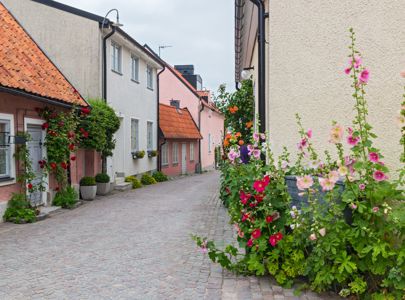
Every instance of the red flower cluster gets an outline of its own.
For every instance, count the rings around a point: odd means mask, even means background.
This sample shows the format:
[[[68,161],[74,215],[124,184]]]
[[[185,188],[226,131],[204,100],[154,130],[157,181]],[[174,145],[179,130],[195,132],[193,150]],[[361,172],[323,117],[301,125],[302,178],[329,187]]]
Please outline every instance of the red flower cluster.
[[[39,163],[41,169],[43,169],[45,167],[46,163],[46,161],[45,160],[41,160],[37,162]]]
[[[86,115],[90,114],[91,110],[87,107],[82,107],[81,109],[81,113],[85,115]]]
[[[52,169],[56,169],[57,168],[57,164],[55,162],[51,162],[50,165],[50,166]]]
[[[277,244],[283,237],[282,233],[280,232],[279,231],[278,233],[271,235],[269,239],[269,242],[273,247],[277,245]]]
[[[88,138],[89,134],[88,131],[87,131],[83,128],[81,128],[79,129],[82,134],[84,138]]]

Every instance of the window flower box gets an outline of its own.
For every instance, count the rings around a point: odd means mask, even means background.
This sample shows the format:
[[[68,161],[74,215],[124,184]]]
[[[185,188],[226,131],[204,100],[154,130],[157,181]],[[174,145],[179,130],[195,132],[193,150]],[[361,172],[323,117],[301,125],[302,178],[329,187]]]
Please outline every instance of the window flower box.
[[[157,150],[148,150],[148,157],[151,158],[156,157],[158,153],[157,154]]]
[[[145,155],[145,151],[143,150],[139,151],[132,152],[132,155],[133,159],[142,159]]]

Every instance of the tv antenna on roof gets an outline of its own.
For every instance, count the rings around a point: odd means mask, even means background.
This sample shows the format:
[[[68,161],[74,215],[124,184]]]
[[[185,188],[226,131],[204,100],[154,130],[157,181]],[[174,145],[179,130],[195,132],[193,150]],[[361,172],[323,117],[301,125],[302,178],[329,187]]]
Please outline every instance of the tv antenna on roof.
[[[168,45],[161,45],[158,47],[159,49],[158,53],[159,51],[159,57],[161,57],[161,49],[163,49],[172,47],[174,46]]]

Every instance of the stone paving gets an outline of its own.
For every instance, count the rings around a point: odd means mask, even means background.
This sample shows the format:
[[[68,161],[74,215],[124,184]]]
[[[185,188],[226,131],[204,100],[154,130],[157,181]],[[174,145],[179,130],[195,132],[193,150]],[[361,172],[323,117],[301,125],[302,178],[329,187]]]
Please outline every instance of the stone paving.
[[[106,197],[101,197],[72,211],[64,210],[43,221],[24,225],[0,224],[0,299],[171,299],[325,299],[334,297],[305,293],[295,298],[292,290],[278,287],[270,278],[238,277],[211,263],[206,255],[201,253],[190,238],[190,234],[194,233],[214,238],[220,245],[234,241],[232,226],[228,224],[228,217],[217,196],[219,176],[214,172],[188,177]]]

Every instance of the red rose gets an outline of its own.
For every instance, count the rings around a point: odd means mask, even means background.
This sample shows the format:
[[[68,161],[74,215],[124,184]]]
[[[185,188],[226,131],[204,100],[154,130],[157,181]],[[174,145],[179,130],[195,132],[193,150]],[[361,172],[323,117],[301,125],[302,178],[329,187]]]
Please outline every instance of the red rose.
[[[245,214],[243,214],[242,218],[242,222],[243,222],[249,219],[249,214],[247,213]]]
[[[61,121],[57,123],[59,124],[58,125],[61,127],[62,127],[66,124],[62,121]]]
[[[256,194],[258,195],[254,195],[255,200],[259,203],[263,200],[264,196],[263,194]]]
[[[260,229],[256,229],[252,232],[251,236],[253,239],[257,239],[260,238],[261,234],[261,233]]]
[[[277,241],[280,241],[283,237],[282,233],[280,232],[279,232],[274,235]]]
[[[76,134],[72,131],[69,131],[67,137],[70,139],[74,137],[75,135]]]
[[[82,133],[84,138],[88,138],[89,134],[87,131],[85,131]]]
[[[61,167],[66,170],[68,166],[68,164],[64,162],[61,162]]]
[[[44,130],[48,128],[49,128],[49,123],[45,122],[47,123],[43,123],[42,125],[42,129]]]
[[[276,246],[277,242],[277,240],[274,235],[271,235],[269,239],[269,242],[273,247]]]
[[[90,109],[86,107],[82,107],[81,110],[82,114],[87,115],[90,113]]]
[[[29,190],[33,189],[33,186],[30,182],[29,184],[28,182],[27,187]]]
[[[252,247],[253,245],[253,240],[251,239],[249,239],[247,243],[248,248],[249,247]]]
[[[51,162],[50,165],[50,166],[52,169],[56,169],[57,165],[55,162]]]
[[[75,149],[75,145],[73,144],[69,144],[69,150],[72,151]]]
[[[53,119],[57,117],[59,115],[55,112],[52,112],[49,117],[51,119]]]
[[[271,216],[267,216],[266,218],[266,222],[269,223],[273,222],[273,217]]]
[[[77,160],[76,159],[76,156],[71,156],[70,160],[71,159],[73,161]]]
[[[253,202],[249,203],[249,205],[252,209],[253,208],[257,206],[257,203],[256,202]]]

